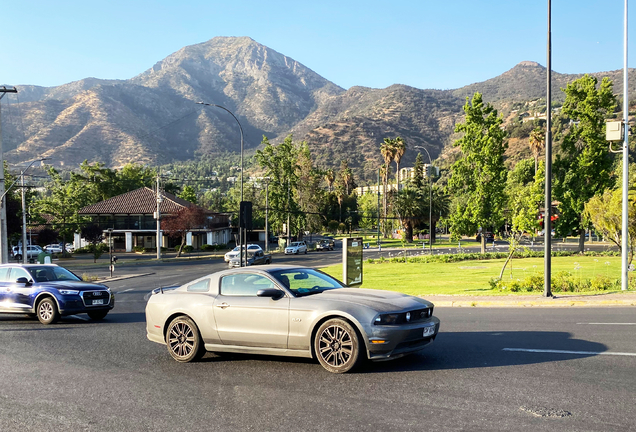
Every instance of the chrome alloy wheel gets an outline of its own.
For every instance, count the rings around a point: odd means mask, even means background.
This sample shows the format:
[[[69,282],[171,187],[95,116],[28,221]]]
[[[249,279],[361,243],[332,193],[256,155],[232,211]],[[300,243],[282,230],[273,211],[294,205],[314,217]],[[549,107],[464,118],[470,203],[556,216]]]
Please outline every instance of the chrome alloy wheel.
[[[169,347],[175,358],[187,358],[191,354],[195,347],[196,337],[192,328],[186,322],[180,321],[170,327],[168,341]]]
[[[321,359],[327,364],[335,368],[340,368],[346,365],[352,358],[354,346],[351,335],[348,330],[338,325],[331,325],[323,330],[320,336],[318,347]]]
[[[53,317],[55,312],[53,309],[53,305],[49,302],[41,302],[38,308],[38,314],[41,319],[42,320],[46,321],[50,321],[52,317]]]

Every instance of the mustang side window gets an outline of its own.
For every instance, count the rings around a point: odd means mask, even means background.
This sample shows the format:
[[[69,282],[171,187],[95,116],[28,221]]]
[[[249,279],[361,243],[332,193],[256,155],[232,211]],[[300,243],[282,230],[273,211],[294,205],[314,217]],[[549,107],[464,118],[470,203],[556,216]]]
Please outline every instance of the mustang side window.
[[[209,290],[209,279],[207,278],[205,279],[200,281],[194,284],[188,286],[187,289],[188,292],[208,292]]]
[[[221,295],[232,296],[256,296],[258,291],[262,289],[275,288],[274,283],[269,279],[261,275],[245,274],[237,274],[223,277],[221,280]]]

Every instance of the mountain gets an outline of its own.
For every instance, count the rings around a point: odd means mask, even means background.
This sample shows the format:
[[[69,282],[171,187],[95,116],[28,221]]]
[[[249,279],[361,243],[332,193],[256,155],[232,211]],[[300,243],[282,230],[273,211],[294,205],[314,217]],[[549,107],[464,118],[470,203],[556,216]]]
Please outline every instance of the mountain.
[[[89,79],[53,88],[19,86],[20,111],[3,115],[4,147],[8,161],[15,162],[41,157],[49,157],[54,165],[74,166],[84,160],[105,162],[108,166],[119,166],[129,161],[154,164],[190,159],[202,154],[238,150],[239,136],[236,121],[221,109],[198,106],[195,102],[204,101],[224,106],[237,116],[244,131],[246,148],[258,146],[263,135],[274,137],[285,133],[324,101],[345,91],[294,60],[255,42],[248,37],[238,38],[216,38],[204,43],[183,48],[132,79],[123,81],[113,81]]]
[[[3,100],[2,123],[5,158],[12,163],[48,156],[51,164],[73,168],[86,159],[117,167],[129,162],[153,164],[190,160],[201,156],[239,150],[239,131],[235,119],[221,108],[196,105],[199,101],[221,105],[236,115],[242,127],[248,152],[258,147],[264,134],[275,144],[292,132],[295,140],[307,140],[319,167],[334,167],[347,158],[358,179],[374,180],[377,168],[383,163],[379,150],[383,138],[400,136],[405,139],[408,149],[401,164],[405,166],[413,162],[418,151],[414,146],[424,146],[434,159],[451,146],[455,124],[463,118],[463,103],[478,90],[506,116],[516,106],[545,97],[546,68],[535,62],[522,62],[497,77],[453,90],[424,90],[402,85],[395,85],[382,89],[355,87],[345,90],[292,59],[246,37],[218,37],[203,43],[185,47],[155,64],[152,68],[128,80],[104,80],[89,78],[56,87],[18,86],[19,109]],[[553,101],[563,101],[562,87],[580,76],[553,72]],[[608,76],[614,81],[616,93],[622,92],[622,72],[592,73],[597,77]],[[523,157],[525,141],[516,139],[514,153]],[[636,72],[630,69],[630,94],[636,93]]]

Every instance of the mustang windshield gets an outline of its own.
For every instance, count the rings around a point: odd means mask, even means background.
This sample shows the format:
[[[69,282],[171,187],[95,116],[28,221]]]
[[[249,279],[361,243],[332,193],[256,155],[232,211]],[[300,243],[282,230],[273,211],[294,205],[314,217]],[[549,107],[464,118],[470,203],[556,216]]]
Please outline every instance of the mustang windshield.
[[[30,266],[26,268],[32,276],[35,282],[62,281],[80,281],[81,279],[74,274],[62,267],[50,266]]]
[[[271,274],[294,294],[297,296],[301,296],[319,293],[324,291],[343,287],[342,283],[328,275],[317,270],[304,268],[298,268],[294,269],[287,269],[270,272]]]

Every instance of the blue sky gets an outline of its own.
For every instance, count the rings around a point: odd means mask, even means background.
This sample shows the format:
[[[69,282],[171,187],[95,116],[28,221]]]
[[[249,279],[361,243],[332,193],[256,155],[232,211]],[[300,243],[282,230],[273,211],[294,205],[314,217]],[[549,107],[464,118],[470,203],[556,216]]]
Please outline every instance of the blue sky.
[[[508,70],[521,61],[528,60],[546,64],[547,1],[519,0],[397,0],[389,1],[325,0],[313,2],[298,1],[136,0],[60,0],[54,1],[14,0],[3,3],[3,18],[0,27],[0,83],[11,85],[27,84],[53,86],[88,77],[111,79],[128,79],[151,67],[158,61],[184,46],[203,42],[217,36],[246,36],[302,63],[324,77],[345,88],[357,85],[381,88],[397,83],[423,88],[451,89],[492,78]],[[623,65],[623,0],[552,0],[553,70],[563,73],[582,73],[621,69]],[[630,5],[630,45],[636,47],[636,5]]]

